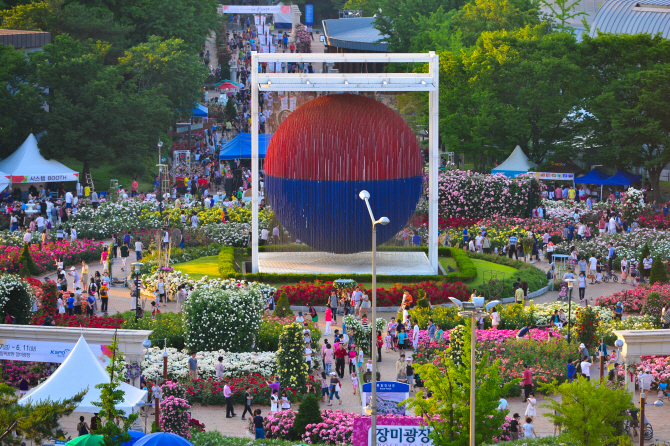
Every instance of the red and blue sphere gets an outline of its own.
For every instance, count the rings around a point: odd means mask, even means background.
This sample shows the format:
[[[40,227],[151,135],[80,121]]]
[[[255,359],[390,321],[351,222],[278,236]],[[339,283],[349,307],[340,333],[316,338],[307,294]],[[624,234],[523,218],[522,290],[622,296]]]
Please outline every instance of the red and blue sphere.
[[[338,94],[319,97],[302,105],[285,119],[274,134],[267,149],[264,170],[268,201],[279,221],[291,234],[302,242],[320,251],[342,254],[354,253],[372,250],[371,222],[365,202],[359,198],[359,191],[366,190],[370,193],[370,204],[376,219],[386,216],[391,221],[387,226],[377,225],[377,245],[382,244],[397,234],[413,215],[422,192],[423,164],[421,152],[415,136],[407,124],[394,110],[371,98],[353,94]]]

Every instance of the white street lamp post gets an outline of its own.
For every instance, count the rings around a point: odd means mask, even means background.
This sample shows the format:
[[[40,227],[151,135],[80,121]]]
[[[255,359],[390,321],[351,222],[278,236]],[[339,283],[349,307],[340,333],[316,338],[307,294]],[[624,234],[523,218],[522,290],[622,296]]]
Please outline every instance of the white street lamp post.
[[[382,217],[378,220],[375,219],[369,203],[370,194],[365,189],[359,193],[359,197],[365,201],[372,223],[372,308],[371,345],[372,375],[370,404],[371,410],[371,446],[376,446],[377,397],[377,391],[376,386],[377,382],[376,347],[375,343],[376,337],[376,249],[376,225],[379,224],[385,225],[389,223],[388,217]]]
[[[482,297],[473,297],[471,302],[461,302],[458,298],[448,297],[461,310],[458,314],[462,317],[471,319],[471,367],[470,400],[470,446],[475,446],[475,390],[476,384],[475,369],[476,357],[475,353],[476,343],[476,319],[488,313],[493,308],[502,302],[495,300],[485,305],[485,299]],[[486,313],[482,312],[485,306]]]

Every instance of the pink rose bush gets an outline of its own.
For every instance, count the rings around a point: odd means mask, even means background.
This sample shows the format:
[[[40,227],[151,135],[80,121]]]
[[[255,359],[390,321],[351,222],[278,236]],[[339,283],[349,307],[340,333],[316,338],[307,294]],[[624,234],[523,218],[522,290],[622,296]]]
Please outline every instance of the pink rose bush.
[[[536,204],[540,203],[541,193],[545,186],[530,175],[524,175],[513,178],[508,178],[501,174],[492,175],[488,174],[481,174],[470,171],[449,170],[440,174],[438,181],[439,207],[440,216],[446,217],[453,216],[459,216],[467,218],[479,218],[492,217],[496,215],[517,217],[530,214],[529,200]]]
[[[670,306],[670,284],[656,284],[652,285],[639,285],[638,287],[618,292],[608,296],[596,298],[595,305],[605,307],[614,310],[619,301],[623,304],[624,313],[629,314],[650,314],[654,316],[660,316],[661,309],[665,306]]]
[[[37,268],[36,274],[41,274],[45,272],[55,270],[56,259],[61,259],[65,266],[77,264],[83,260],[89,262],[99,260],[103,249],[103,242],[82,239],[71,242],[50,242],[45,244],[40,248],[37,243],[30,245],[29,250],[32,258]],[[23,247],[15,246],[5,246],[0,248],[0,271],[6,273],[15,274],[19,272],[21,266],[18,260]]]
[[[160,406],[161,408],[159,421],[162,432],[170,432],[188,439],[191,438],[190,432],[190,422],[191,418],[190,409],[191,407],[185,399],[169,396],[162,401]]]

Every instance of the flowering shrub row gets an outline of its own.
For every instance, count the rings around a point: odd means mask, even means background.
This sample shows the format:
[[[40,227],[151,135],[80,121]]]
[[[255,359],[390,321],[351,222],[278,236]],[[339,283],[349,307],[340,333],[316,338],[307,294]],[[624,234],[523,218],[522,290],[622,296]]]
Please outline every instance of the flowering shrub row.
[[[81,315],[75,315],[71,316],[63,315],[56,315],[51,317],[56,326],[71,327],[94,328],[113,329],[122,328],[125,321],[124,319],[115,317],[99,317],[93,316],[89,317]],[[47,315],[34,315],[31,322],[31,325],[40,325],[44,324]]]
[[[423,281],[419,283],[411,284],[395,284],[390,288],[377,288],[377,306],[399,306],[402,301],[403,292],[407,290],[412,296],[417,296],[419,290],[425,291],[427,297],[432,304],[450,303],[449,297],[455,297],[462,300],[469,300],[469,294],[466,286],[459,282],[453,283]],[[310,283],[303,281],[294,285],[286,285],[280,288],[276,295],[286,293],[291,305],[306,305],[310,302],[314,305],[324,305],[333,290],[337,291],[331,282],[323,282]],[[371,289],[365,292],[371,297]]]
[[[37,274],[41,274],[56,269],[55,263],[57,258],[62,260],[65,265],[71,265],[79,263],[83,260],[88,262],[99,260],[103,249],[103,243],[90,240],[79,239],[72,242],[50,242],[45,244],[40,247],[36,244],[30,245],[29,249],[31,257],[35,264]],[[23,246],[4,246],[0,248],[0,271],[7,273],[18,273],[22,265],[20,264],[19,259]]]
[[[439,211],[441,216],[459,216],[469,218],[477,218],[501,216],[530,216],[530,203],[539,203],[544,185],[530,175],[524,175],[513,178],[508,178],[501,174],[492,175],[475,173],[470,171],[450,170],[440,174],[438,182],[439,204]]]
[[[670,307],[670,284],[656,284],[652,285],[641,285],[635,288],[618,292],[608,296],[596,298],[595,305],[605,307],[614,310],[618,302],[622,302],[624,313],[633,314],[648,314],[656,317],[660,316],[663,307]]]

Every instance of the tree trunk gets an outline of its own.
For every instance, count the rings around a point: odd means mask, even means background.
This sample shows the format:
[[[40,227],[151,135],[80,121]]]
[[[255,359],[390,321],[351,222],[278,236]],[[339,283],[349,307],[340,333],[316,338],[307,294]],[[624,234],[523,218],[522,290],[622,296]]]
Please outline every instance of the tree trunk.
[[[663,169],[663,165],[661,167],[653,169],[648,169],[649,174],[653,191],[651,198],[651,202],[656,201],[656,203],[661,203],[662,201],[660,186],[660,177]]]

